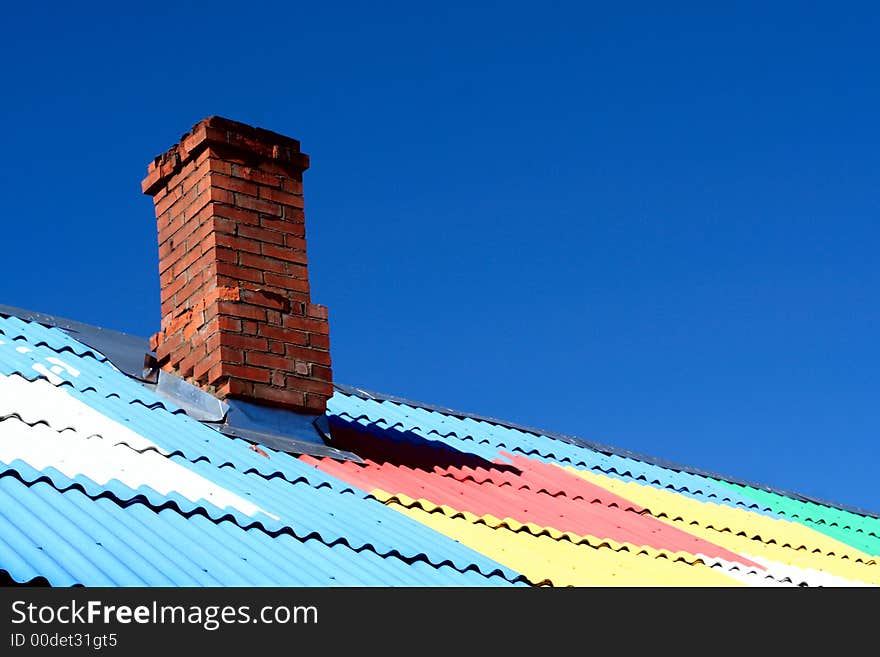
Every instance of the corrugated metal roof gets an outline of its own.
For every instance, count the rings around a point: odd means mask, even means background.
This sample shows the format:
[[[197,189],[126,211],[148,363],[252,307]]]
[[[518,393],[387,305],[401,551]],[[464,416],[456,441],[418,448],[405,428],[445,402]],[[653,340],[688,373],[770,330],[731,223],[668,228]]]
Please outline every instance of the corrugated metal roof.
[[[221,434],[118,369],[102,355],[59,329],[0,315],[0,568],[17,582],[43,578],[53,585],[165,586],[240,585],[470,586],[553,585],[847,586],[880,584],[880,520],[855,512],[649,460],[634,455],[457,412],[337,390],[327,412],[334,447],[355,452],[365,463],[287,454]]]
[[[553,568],[541,576],[503,549],[512,529],[520,542],[524,533],[579,545],[618,546],[619,554],[649,550],[657,554],[678,555],[680,562],[708,565],[728,577],[747,584],[848,585],[878,584],[880,546],[869,533],[876,519],[825,506],[822,514],[813,511],[812,518],[835,519],[835,532],[817,531],[817,521],[803,522],[786,516],[803,515],[816,504],[691,473],[680,472],[613,454],[607,454],[473,418],[452,417],[401,403],[337,395],[330,401],[342,435],[360,444],[357,449],[371,456],[365,466],[320,461],[324,469],[350,481],[409,514],[458,538],[479,532],[478,548],[535,580],[554,581]],[[663,531],[634,531],[633,517],[640,523],[654,521],[677,529],[691,539],[682,543]],[[482,465],[449,466],[450,456],[428,456],[448,449],[482,461]],[[547,468],[558,468],[595,485],[587,490],[567,479],[545,475]],[[610,513],[603,520],[588,516],[587,506]],[[407,467],[412,463],[427,464],[433,460],[440,465],[420,470]],[[480,526],[480,530],[464,530],[464,521]],[[457,520],[450,526],[438,514]],[[509,531],[488,535],[488,529]]]
[[[128,548],[138,535],[154,546],[153,534],[164,536],[167,549],[162,552],[179,564],[195,558],[175,583],[253,584],[332,583],[496,585],[523,581],[521,577],[482,555],[407,518],[357,490],[284,453],[263,449],[265,457],[249,449],[249,442],[229,438],[183,414],[56,329],[50,329],[13,319],[0,319],[0,472],[10,504],[3,504],[3,559],[0,566],[19,582],[42,576],[53,584],[155,584],[164,580],[153,571],[177,571],[151,551],[148,559]],[[286,572],[255,565],[268,541],[295,553],[282,558],[304,570],[298,580]],[[104,512],[120,516],[117,521],[132,531],[123,542],[97,531],[109,518]],[[204,550],[212,539],[225,549]],[[357,565],[341,566],[342,556]],[[309,553],[318,561],[302,560]]]

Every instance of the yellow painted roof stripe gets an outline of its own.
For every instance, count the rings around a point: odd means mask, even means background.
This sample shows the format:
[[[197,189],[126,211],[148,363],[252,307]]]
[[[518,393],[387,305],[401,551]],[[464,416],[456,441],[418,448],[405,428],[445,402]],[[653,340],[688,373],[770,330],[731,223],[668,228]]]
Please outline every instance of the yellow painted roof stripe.
[[[440,510],[428,512],[418,506],[408,507],[390,500],[388,506],[522,574],[535,584],[584,587],[595,586],[631,586],[635,587],[656,586],[742,586],[741,582],[699,562],[694,565],[661,556],[652,556],[642,552],[616,551],[607,547],[595,548],[586,543],[575,544],[567,540],[557,540],[546,535],[536,536],[527,531],[513,531],[504,527],[494,528],[482,523],[471,522],[461,514],[450,516]]]
[[[773,518],[741,509],[698,500],[665,490],[634,482],[628,482],[567,466],[559,466],[593,483],[601,486],[650,510],[653,516],[671,525],[737,553],[758,555],[768,560],[810,569],[818,570],[851,580],[880,584],[880,560],[797,522]]]
[[[554,540],[566,540],[575,544],[585,544],[595,548],[605,547],[617,551],[625,551],[644,554],[653,557],[670,558],[674,560],[681,560],[692,564],[697,562],[706,563],[704,558],[687,552],[666,550],[644,545],[637,545],[626,542],[618,542],[609,538],[565,532],[551,527],[542,526],[535,523],[524,523],[509,517],[502,519],[490,514],[479,516],[470,512],[458,510],[446,505],[438,505],[424,498],[415,499],[401,493],[394,494],[375,488],[369,493],[378,500],[386,504],[397,503],[406,508],[419,508],[429,513],[439,512],[451,518],[462,518],[470,523],[482,524],[494,529],[505,528],[515,532],[526,531],[536,537],[547,536]]]

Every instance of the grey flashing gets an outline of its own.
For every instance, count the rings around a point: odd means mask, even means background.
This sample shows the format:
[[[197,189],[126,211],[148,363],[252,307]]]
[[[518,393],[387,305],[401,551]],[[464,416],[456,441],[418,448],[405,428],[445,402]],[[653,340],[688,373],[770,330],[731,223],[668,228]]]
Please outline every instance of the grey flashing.
[[[225,424],[213,427],[225,435],[242,439],[257,444],[266,446],[277,451],[281,451],[294,455],[309,455],[317,457],[327,457],[335,459],[363,463],[362,459],[354,454],[325,445],[283,436],[233,427]]]
[[[228,404],[179,377],[161,370],[156,371],[157,382],[153,384],[145,382],[145,386],[150,388],[159,396],[175,404],[184,410],[190,417],[203,422],[220,422],[224,420],[228,411]]]
[[[62,329],[76,339],[105,357],[116,367],[126,374],[141,381],[145,381],[147,367],[145,357],[151,354],[148,339],[51,315],[4,305],[0,305],[0,315],[14,316],[26,321],[39,323],[45,326]]]
[[[342,384],[334,384],[334,388],[345,394],[351,395],[370,400],[403,404],[455,417],[472,419],[520,431],[542,437],[546,437],[576,446],[607,454],[629,458],[668,469],[753,488],[799,500],[845,511],[872,518],[880,518],[880,514],[860,507],[833,502],[810,496],[697,468],[634,452],[621,448],[586,440],[578,437],[519,424],[482,415],[471,413]]]
[[[293,412],[268,408],[237,401],[230,404],[220,400],[181,378],[160,369],[147,339],[51,315],[0,304],[0,315],[16,317],[25,321],[61,329],[99,355],[107,358],[112,365],[159,396],[183,410],[187,415],[228,436],[233,436],[289,453],[331,457],[335,459],[362,462],[356,455],[328,445],[330,439],[329,426],[323,416],[305,416]]]
[[[228,411],[224,423],[215,428],[225,434],[245,439],[277,450],[295,454],[305,454],[330,457],[336,459],[363,462],[357,455],[328,445],[326,441],[330,439],[329,426],[325,415],[306,415],[283,409],[263,406],[240,400],[228,400]]]

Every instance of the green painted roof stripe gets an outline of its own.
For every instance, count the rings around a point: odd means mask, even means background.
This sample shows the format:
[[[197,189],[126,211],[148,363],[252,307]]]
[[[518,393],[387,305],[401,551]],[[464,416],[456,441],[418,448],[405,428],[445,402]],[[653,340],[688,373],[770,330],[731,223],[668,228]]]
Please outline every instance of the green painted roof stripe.
[[[791,520],[795,520],[819,532],[871,555],[880,556],[880,520],[846,511],[809,502],[797,500],[775,493],[728,482],[721,482],[739,492],[746,494],[775,512]]]

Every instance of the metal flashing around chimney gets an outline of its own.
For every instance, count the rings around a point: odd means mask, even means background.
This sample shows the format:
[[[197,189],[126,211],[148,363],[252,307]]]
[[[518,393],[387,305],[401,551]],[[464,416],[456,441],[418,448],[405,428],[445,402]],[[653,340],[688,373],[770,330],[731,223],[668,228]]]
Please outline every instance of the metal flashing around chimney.
[[[329,428],[324,415],[309,415],[278,408],[259,405],[240,400],[231,399],[227,401],[229,409],[224,422],[214,428],[223,433],[269,447],[276,450],[294,454],[307,454],[315,456],[329,456],[338,460],[363,462],[357,455],[326,444],[325,440],[329,439]]]
[[[191,417],[202,422],[222,422],[228,411],[228,405],[215,397],[175,375],[157,369],[157,381],[153,384],[145,381],[144,385],[152,388],[157,395],[180,407]]]
[[[7,317],[13,316],[28,322],[34,322],[49,327],[62,329],[73,338],[89,347],[112,363],[115,367],[129,376],[144,382],[149,375],[145,357],[150,355],[149,343],[147,339],[117,331],[107,329],[48,314],[4,305],[0,305],[0,314]]]
[[[230,405],[177,376],[159,369],[155,356],[148,348],[148,339],[44,313],[4,305],[0,305],[0,316],[11,317],[61,330],[90,349],[94,357],[107,360],[111,365],[189,416],[222,433],[292,454],[306,454],[360,462],[360,457],[328,445],[330,437],[326,417],[318,415],[303,415],[281,409],[260,407],[240,401],[234,402],[234,410]]]

